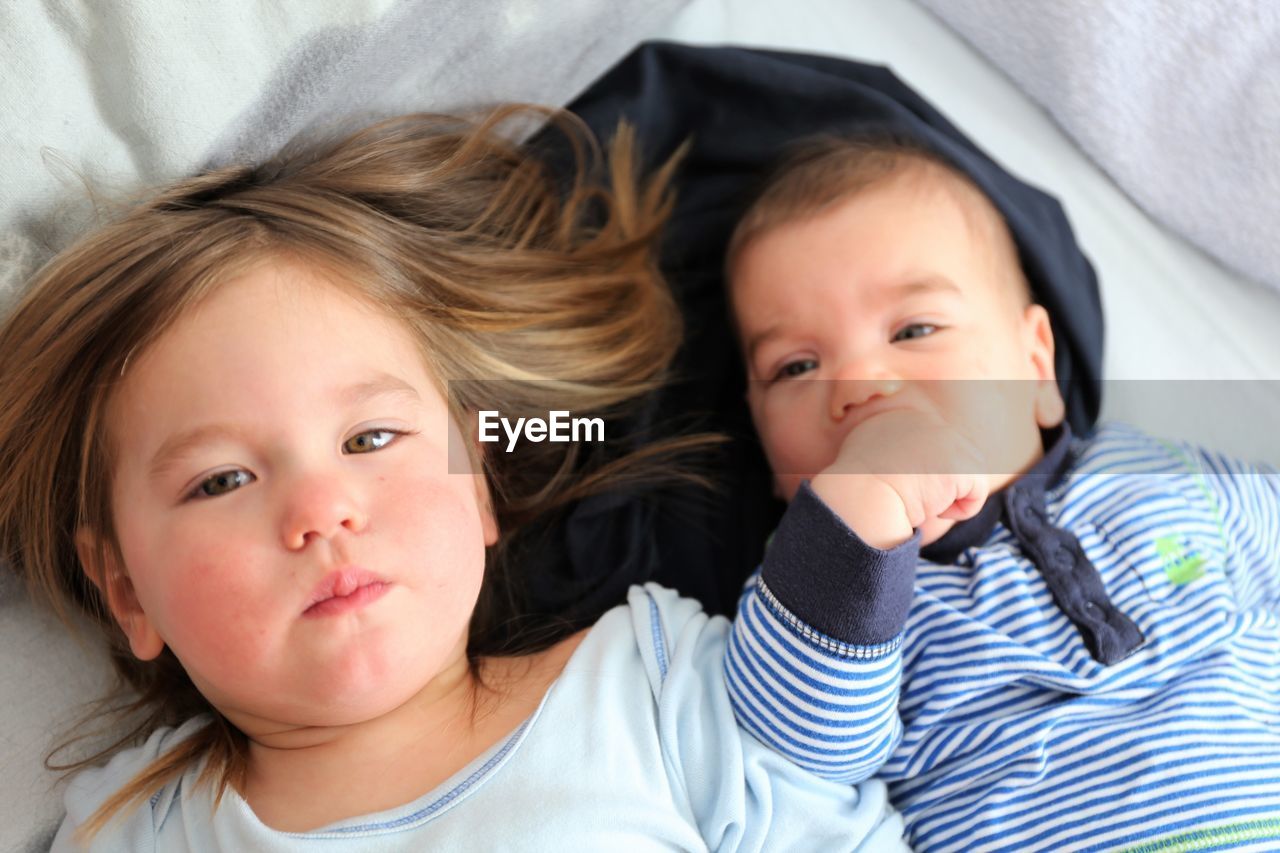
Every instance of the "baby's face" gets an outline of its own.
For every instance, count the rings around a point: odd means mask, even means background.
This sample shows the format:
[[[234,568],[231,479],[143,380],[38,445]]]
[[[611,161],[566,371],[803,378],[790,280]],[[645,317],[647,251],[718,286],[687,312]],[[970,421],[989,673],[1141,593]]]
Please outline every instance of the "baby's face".
[[[789,500],[800,484],[830,466],[846,437],[868,417],[891,408],[928,410],[975,441],[983,451],[996,489],[1034,462],[1042,452],[1039,428],[1061,420],[1061,401],[1053,381],[1053,343],[1047,315],[1040,306],[1027,306],[1001,263],[1017,263],[1000,255],[980,210],[966,209],[968,202],[938,183],[891,179],[808,219],[776,226],[746,243],[732,266],[731,296],[747,362],[750,407],[781,496]]]
[[[367,719],[399,706],[461,656],[483,572],[485,546],[496,538],[481,476],[471,474],[461,438],[409,332],[397,322],[319,280],[304,266],[272,261],[225,285],[183,317],[131,364],[108,409],[116,454],[113,505],[122,557],[142,612],[125,628],[137,656],[150,659],[168,644],[206,698],[249,734],[278,724],[339,725]],[[316,606],[337,579],[339,597]]]

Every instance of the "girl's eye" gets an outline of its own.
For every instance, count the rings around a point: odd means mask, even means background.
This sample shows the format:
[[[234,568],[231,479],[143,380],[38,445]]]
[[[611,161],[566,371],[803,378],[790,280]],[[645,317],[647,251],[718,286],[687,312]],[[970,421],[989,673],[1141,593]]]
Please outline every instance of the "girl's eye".
[[[404,434],[399,431],[384,429],[375,429],[356,435],[344,442],[343,447],[344,452],[356,454],[371,452],[385,447],[397,437]]]
[[[936,325],[925,323],[914,323],[904,327],[894,334],[891,342],[896,342],[929,336],[939,330]]]
[[[202,481],[190,495],[195,498],[208,497],[215,497],[226,494],[252,482],[256,478],[248,472],[243,470],[232,470],[216,474]]]
[[[794,378],[812,370],[817,369],[818,363],[816,359],[800,359],[783,365],[777,372],[775,376],[775,380]]]

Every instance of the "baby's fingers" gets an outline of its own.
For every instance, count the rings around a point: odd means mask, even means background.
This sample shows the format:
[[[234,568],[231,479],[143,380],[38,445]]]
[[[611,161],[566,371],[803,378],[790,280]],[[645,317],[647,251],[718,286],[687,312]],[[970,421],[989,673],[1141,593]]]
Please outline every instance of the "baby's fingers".
[[[939,514],[938,518],[960,521],[970,518],[977,514],[985,503],[988,496],[988,489],[984,479],[978,478],[973,483],[967,484],[968,488],[961,487],[962,491],[948,508]]]
[[[964,498],[956,501],[943,512],[939,514],[939,518],[959,521],[967,519],[977,514],[984,502],[970,498]]]

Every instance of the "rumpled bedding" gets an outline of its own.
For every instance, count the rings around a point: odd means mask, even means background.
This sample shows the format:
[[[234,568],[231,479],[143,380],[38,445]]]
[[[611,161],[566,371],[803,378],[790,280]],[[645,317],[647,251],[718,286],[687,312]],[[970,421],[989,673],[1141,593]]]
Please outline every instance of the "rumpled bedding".
[[[298,132],[324,126],[336,116],[366,118],[418,110],[464,110],[508,100],[562,105],[687,0],[559,0],[333,0],[323,3],[286,0],[270,3],[167,2],[140,0],[97,3],[15,1],[0,4],[0,282],[0,313],[34,269],[88,226],[93,209],[78,173],[100,193],[126,192],[232,160],[263,159]]]
[[[1146,211],[1231,268],[1280,291],[1280,57],[1280,5],[1271,0],[1236,0],[1230,3],[1206,3],[1196,0],[1138,3],[1065,2],[1020,4],[997,0],[918,0],[983,53],[1051,113],[1068,134]]]

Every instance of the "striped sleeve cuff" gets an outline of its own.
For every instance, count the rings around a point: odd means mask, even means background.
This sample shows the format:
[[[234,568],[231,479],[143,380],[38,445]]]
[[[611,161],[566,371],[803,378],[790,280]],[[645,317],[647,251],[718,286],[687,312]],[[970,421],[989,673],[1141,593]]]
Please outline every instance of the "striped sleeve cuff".
[[[901,738],[901,724],[896,711],[901,677],[901,656],[897,639],[875,647],[856,647],[819,635],[770,602],[767,588],[759,583],[742,601],[730,635],[725,664],[726,684],[738,723],[764,744],[799,765],[827,779],[854,784],[872,775],[886,762]]]

